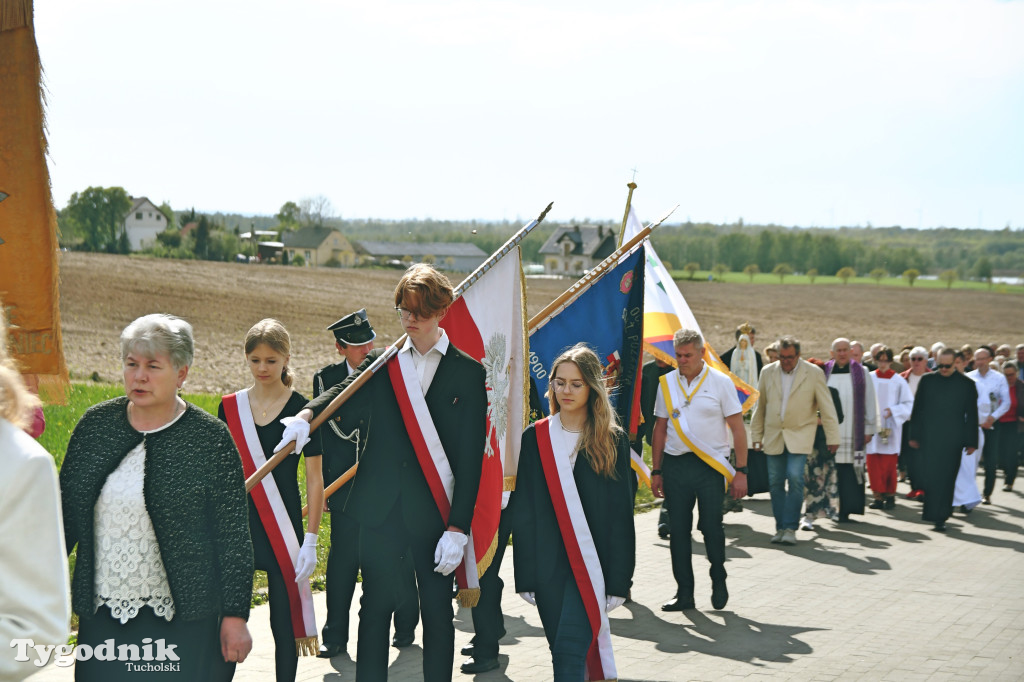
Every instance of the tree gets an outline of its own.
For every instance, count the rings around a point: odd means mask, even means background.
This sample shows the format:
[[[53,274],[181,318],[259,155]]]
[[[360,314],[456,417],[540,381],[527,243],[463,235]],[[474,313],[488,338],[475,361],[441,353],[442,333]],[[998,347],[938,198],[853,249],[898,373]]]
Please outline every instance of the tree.
[[[869,274],[870,277],[876,281],[876,284],[880,285],[881,280],[887,276],[887,271],[883,268],[874,268]]]
[[[944,270],[939,276],[939,279],[947,284],[947,289],[951,289],[952,285],[958,278],[958,274],[955,269]]]
[[[991,290],[992,285],[993,267],[990,259],[986,256],[982,256],[977,261],[975,265],[975,274],[981,279],[987,282]]]
[[[793,273],[792,267],[787,263],[779,263],[773,269],[772,273],[778,276],[780,280],[780,284],[784,282],[784,277]]]
[[[755,263],[751,263],[746,266],[743,270],[744,274],[748,275],[750,282],[752,282],[755,275],[759,273],[760,269],[759,265]]]
[[[210,234],[211,230],[209,221],[206,215],[201,215],[194,233],[195,237],[195,241],[194,252],[197,258],[203,259],[207,259],[209,250]]]
[[[300,221],[303,226],[312,227],[323,227],[325,220],[330,219],[333,215],[333,208],[329,199],[323,195],[316,195],[318,196],[304,198],[299,202],[300,214]]]
[[[305,258],[300,254],[296,254],[291,262],[292,265],[302,267],[300,266],[305,266]]]
[[[64,213],[74,232],[82,237],[86,249],[92,251],[118,251],[118,240],[123,229],[125,218],[132,206],[132,200],[122,187],[90,187],[81,193],[73,193]]]
[[[856,277],[856,271],[851,266],[846,266],[841,268],[836,272],[836,276],[842,280],[844,285],[848,284],[848,280],[852,277]]]
[[[915,281],[919,278],[921,274],[919,270],[912,268],[906,270],[902,273],[902,277],[908,282],[908,285],[912,287]]]
[[[805,273],[809,280],[809,281],[813,286],[815,280],[819,273],[817,268],[812,267]]]
[[[283,230],[294,230],[298,228],[301,214],[301,209],[295,202],[289,201],[282,205],[281,210],[274,216]]]
[[[700,269],[700,264],[696,262],[688,262],[684,267],[684,271],[688,273],[690,280],[694,280],[696,272]]]
[[[730,271],[729,267],[724,263],[719,263],[714,266],[713,270],[715,277],[721,281],[724,281],[724,275]]]
[[[167,226],[165,229],[172,229],[176,227],[175,222],[175,214],[168,202],[164,201],[159,207],[158,209],[165,218]]]

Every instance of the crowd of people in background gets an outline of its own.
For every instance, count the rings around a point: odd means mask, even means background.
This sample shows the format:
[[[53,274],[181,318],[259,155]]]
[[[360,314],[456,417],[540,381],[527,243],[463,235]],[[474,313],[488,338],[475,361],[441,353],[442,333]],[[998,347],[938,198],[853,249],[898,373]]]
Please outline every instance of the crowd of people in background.
[[[1024,444],[1024,382],[1020,377],[1024,344],[986,343],[951,348],[938,341],[928,348],[908,344],[896,349],[878,341],[865,350],[861,342],[840,337],[832,342],[829,359],[801,358],[799,340],[785,336],[764,348],[765,365],[756,382],[761,396],[750,421],[752,450],[767,455],[767,488],[771,495],[778,531],[772,542],[795,545],[797,530],[813,530],[815,521],[827,517],[839,523],[853,523],[851,516],[865,513],[865,484],[871,491],[870,510],[893,510],[897,503],[897,484],[904,481],[911,487],[904,498],[924,503],[924,519],[933,523],[936,531],[946,531],[945,521],[954,512],[969,514],[979,504],[991,505],[999,470],[1003,475],[1003,490],[1012,492]],[[750,338],[752,329],[746,324],[737,329],[737,339]],[[975,480],[980,466],[985,470],[982,490]],[[750,491],[764,492],[755,481]],[[734,351],[723,353],[723,362]]]

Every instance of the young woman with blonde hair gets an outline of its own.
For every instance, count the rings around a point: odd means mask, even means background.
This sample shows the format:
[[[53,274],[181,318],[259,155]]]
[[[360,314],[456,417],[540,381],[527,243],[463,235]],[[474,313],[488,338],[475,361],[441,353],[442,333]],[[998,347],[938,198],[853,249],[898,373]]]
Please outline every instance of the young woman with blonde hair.
[[[581,342],[561,355],[553,363],[548,395],[552,415],[530,426],[523,434],[516,490],[516,520],[514,524],[516,589],[525,600],[537,606],[551,650],[555,680],[616,679],[607,612],[623,604],[631,587],[635,558],[635,541],[628,437],[617,424],[604,382],[602,363],[591,349]]]
[[[276,646],[276,677],[279,682],[296,679],[298,654],[316,655],[318,648],[309,579],[316,565],[317,535],[323,507],[323,482],[320,453],[309,448],[305,453],[306,483],[309,514],[307,529],[303,541],[301,503],[297,482],[300,446],[251,491],[249,498],[249,520],[256,569],[267,571],[271,626]],[[248,331],[244,345],[246,361],[254,381],[248,389],[223,397],[218,416],[226,422],[242,457],[245,475],[249,476],[270,458],[284,430],[281,419],[296,415],[306,403],[306,398],[292,388],[293,376],[288,364],[290,357],[290,337],[283,324],[270,318],[260,321]]]

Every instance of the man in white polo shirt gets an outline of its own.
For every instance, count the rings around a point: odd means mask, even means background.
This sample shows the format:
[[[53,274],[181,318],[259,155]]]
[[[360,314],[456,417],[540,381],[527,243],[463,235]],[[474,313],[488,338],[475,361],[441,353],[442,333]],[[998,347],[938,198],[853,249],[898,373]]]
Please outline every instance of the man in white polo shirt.
[[[698,505],[699,516],[698,527],[703,534],[712,582],[712,607],[723,609],[728,601],[725,567],[725,542],[722,508],[727,481],[733,498],[740,499],[746,494],[747,446],[740,405],[734,384],[725,374],[707,365],[703,360],[704,342],[699,332],[681,328],[673,337],[677,369],[662,376],[656,401],[652,451],[652,489],[655,496],[666,499],[670,507],[670,548],[673,572],[677,585],[675,598],[661,606],[662,611],[679,611],[695,608],[693,571],[691,561],[691,538],[694,502]],[[737,465],[734,470],[729,461],[730,447],[727,427],[732,433]]]

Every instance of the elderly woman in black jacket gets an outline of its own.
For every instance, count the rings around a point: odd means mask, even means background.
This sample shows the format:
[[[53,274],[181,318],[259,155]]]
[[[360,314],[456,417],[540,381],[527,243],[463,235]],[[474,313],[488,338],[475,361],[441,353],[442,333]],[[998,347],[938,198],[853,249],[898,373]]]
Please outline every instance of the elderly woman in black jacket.
[[[242,465],[229,431],[219,420],[177,396],[193,360],[194,346],[191,325],[177,317],[155,314],[136,319],[120,334],[126,396],[90,407],[74,429],[60,474],[67,550],[79,546],[72,584],[72,605],[80,620],[78,644],[91,646],[93,655],[76,663],[76,680],[139,679],[137,672],[176,672],[183,680],[231,679],[235,663],[243,661],[252,647],[246,623],[250,607],[253,564]],[[111,639],[114,647],[96,648]]]

